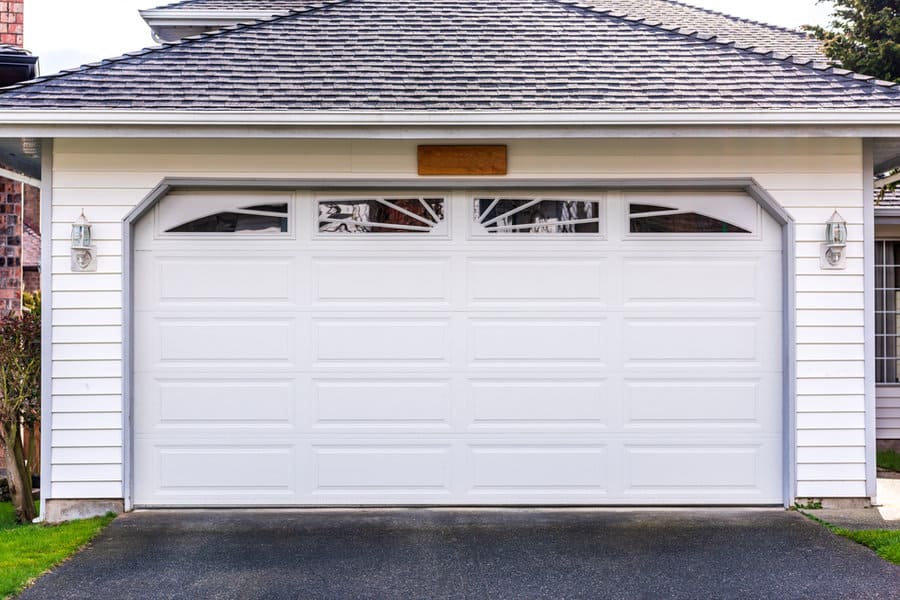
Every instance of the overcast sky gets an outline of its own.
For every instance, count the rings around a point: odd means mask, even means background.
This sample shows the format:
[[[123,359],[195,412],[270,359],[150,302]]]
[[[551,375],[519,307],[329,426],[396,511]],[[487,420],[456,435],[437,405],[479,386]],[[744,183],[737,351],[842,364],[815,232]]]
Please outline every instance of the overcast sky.
[[[138,14],[137,10],[169,3],[169,0],[25,0],[25,43],[30,50],[39,56],[42,74],[48,74],[104,58],[119,56],[123,53],[154,45],[149,33],[149,29]],[[828,19],[830,5],[819,3],[814,0],[687,0],[692,4],[752,19],[790,27],[797,27],[804,24],[824,24]]]

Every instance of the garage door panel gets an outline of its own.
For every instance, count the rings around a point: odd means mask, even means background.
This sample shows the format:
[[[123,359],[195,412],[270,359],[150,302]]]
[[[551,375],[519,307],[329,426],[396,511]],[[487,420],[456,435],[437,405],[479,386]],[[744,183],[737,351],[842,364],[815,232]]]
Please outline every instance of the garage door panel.
[[[293,445],[257,445],[242,447],[224,440],[220,445],[199,445],[195,443],[155,443],[139,440],[136,450],[142,458],[135,471],[145,476],[138,482],[137,497],[150,497],[164,502],[184,498],[189,499],[198,495],[215,495],[220,498],[219,503],[246,502],[247,497],[262,498],[272,502],[284,502],[295,497],[296,452]]]
[[[214,320],[159,319],[157,324],[158,340],[158,354],[155,358],[161,363],[249,363],[256,362],[282,366],[296,363],[295,350],[297,333],[294,321],[290,319],[278,320],[266,318],[250,319],[246,317]]]
[[[758,379],[734,379],[722,378],[687,379],[661,378],[649,380],[626,379],[624,385],[624,424],[626,429],[641,430],[667,430],[702,431],[715,430],[780,432],[782,416],[779,405],[774,400],[781,396],[781,378],[774,374]]]
[[[476,380],[469,383],[471,414],[469,424],[471,431],[512,430],[532,429],[537,430],[583,430],[588,429],[603,430],[609,426],[612,408],[606,380],[569,380],[563,379],[527,380],[518,377],[509,379]]]
[[[720,317],[704,318],[696,316],[673,315],[669,317],[661,316],[652,318],[631,316],[625,318],[624,329],[624,358],[628,366],[657,366],[699,364],[706,367],[714,365],[740,365],[758,368],[778,368],[781,356],[770,345],[771,333],[779,315],[736,318]]]
[[[601,259],[565,258],[524,258],[520,256],[511,256],[507,258],[472,258],[467,263],[469,304],[474,308],[502,304],[511,304],[518,307],[540,304],[546,306],[579,304],[602,308],[607,304],[608,274],[607,260]]]
[[[424,319],[401,319],[391,316],[381,319],[341,319],[313,320],[313,353],[316,362],[365,363],[388,363],[412,365],[420,363],[450,363],[450,320]]]
[[[156,263],[158,271],[158,300],[161,309],[170,304],[180,305],[198,303],[209,305],[230,305],[236,303],[271,305],[296,305],[298,260],[264,256],[229,255],[215,257],[161,256]]]
[[[472,495],[489,494],[495,497],[507,495],[532,494],[584,494],[604,495],[607,489],[608,459],[606,445],[477,445],[469,448],[472,473]]]
[[[705,256],[659,258],[655,256],[641,257],[625,257],[623,267],[623,285],[625,308],[651,306],[658,309],[673,305],[702,305],[713,308],[718,307],[726,309],[741,306],[753,307],[770,306],[780,292],[779,285],[762,274],[780,271],[781,254],[771,254],[749,258],[713,258]]]
[[[449,306],[451,294],[452,266],[450,257],[418,259],[391,257],[369,259],[318,257],[313,259],[313,296],[316,304],[324,307],[349,303],[362,308],[373,305],[414,305],[423,303]]]
[[[742,497],[769,496],[776,502],[780,496],[776,483],[768,474],[779,468],[780,450],[780,440],[776,439],[767,444],[757,442],[741,444],[725,442],[690,445],[675,441],[669,444],[626,445],[624,455],[625,491],[626,495],[661,497],[683,497],[712,498],[726,496]]]
[[[450,445],[395,445],[358,443],[344,446],[335,444],[313,446],[315,473],[314,494],[343,495],[381,495],[400,494],[410,496],[451,494],[452,453]]]
[[[348,380],[317,380],[313,382],[313,416],[315,429],[382,430],[386,428],[409,429],[449,430],[452,426],[453,392],[450,380],[418,380],[413,381],[370,379]]]
[[[136,422],[141,427],[135,430],[140,433],[186,430],[214,431],[219,430],[288,430],[296,428],[297,387],[294,380],[228,379],[158,379],[151,376],[139,376],[136,383],[149,391],[143,403],[135,407]]]
[[[555,363],[603,365],[607,359],[607,342],[608,328],[607,321],[602,318],[574,320],[561,317],[556,319],[473,319],[469,320],[470,363],[476,366],[489,363],[518,364],[528,368],[535,362],[544,366]]]

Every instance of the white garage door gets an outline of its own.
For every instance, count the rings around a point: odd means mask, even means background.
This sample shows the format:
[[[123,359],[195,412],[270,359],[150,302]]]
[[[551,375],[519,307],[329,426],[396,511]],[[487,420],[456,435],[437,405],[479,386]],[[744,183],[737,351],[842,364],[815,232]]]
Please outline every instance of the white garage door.
[[[168,196],[138,226],[135,237],[134,498],[137,506],[441,504],[770,504],[782,501],[782,266],[780,228],[748,197],[739,193],[630,193],[414,192],[385,193],[181,193]]]

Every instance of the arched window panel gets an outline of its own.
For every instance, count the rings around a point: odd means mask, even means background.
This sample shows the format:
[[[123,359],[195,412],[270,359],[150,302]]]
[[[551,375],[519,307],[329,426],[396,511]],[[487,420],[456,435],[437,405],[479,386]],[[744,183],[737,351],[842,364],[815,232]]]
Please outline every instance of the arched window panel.
[[[516,235],[520,234],[555,235],[563,236],[581,234],[596,235],[601,233],[601,201],[568,198],[512,197],[500,197],[482,196],[475,199],[473,205],[473,215],[474,231],[476,235]]]
[[[221,212],[216,214],[200,218],[167,230],[167,233],[239,233],[243,232],[264,233],[269,232],[276,233],[285,233],[288,229],[288,218],[267,214],[259,214],[240,212]]]
[[[231,234],[264,235],[278,235],[288,233],[290,229],[290,218],[291,202],[289,193],[238,193],[207,191],[192,192],[175,192],[163,199],[157,207],[157,214],[159,231],[164,234],[226,235]]]
[[[446,199],[437,197],[376,197],[372,198],[333,198],[317,200],[318,222],[318,230],[320,234],[333,234],[337,235],[354,234],[444,235],[448,233],[446,218]]]
[[[759,228],[760,216],[758,204],[746,194],[722,192],[718,193],[648,193],[627,193],[629,216],[629,233],[636,234],[728,235],[741,234],[745,235],[757,232]]]

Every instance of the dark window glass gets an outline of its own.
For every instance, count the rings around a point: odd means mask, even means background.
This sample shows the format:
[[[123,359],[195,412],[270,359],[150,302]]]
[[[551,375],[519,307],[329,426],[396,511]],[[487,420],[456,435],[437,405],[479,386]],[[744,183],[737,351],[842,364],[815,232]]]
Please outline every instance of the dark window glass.
[[[288,206],[285,202],[284,204],[271,204],[259,205],[247,207],[243,207],[243,210],[248,210],[273,213],[284,214],[288,214]]]
[[[288,219],[283,217],[262,215],[256,215],[228,212],[223,212],[195,220],[168,230],[169,233],[224,233],[247,232],[288,232]]]
[[[387,198],[389,199],[331,200],[319,201],[319,233],[430,233],[445,219],[444,199],[436,198]]]
[[[633,233],[750,233],[749,231],[726,222],[710,217],[696,213],[685,213],[681,214],[662,215],[632,218],[630,230]]]
[[[487,232],[508,234],[519,233],[570,234],[576,233],[593,234],[600,233],[600,203],[591,201],[565,200],[511,199],[481,198],[476,200],[475,208],[476,212],[475,218]]]
[[[630,213],[633,215],[638,214],[671,211],[676,209],[669,207],[665,207],[653,205],[639,204],[630,204]]]

